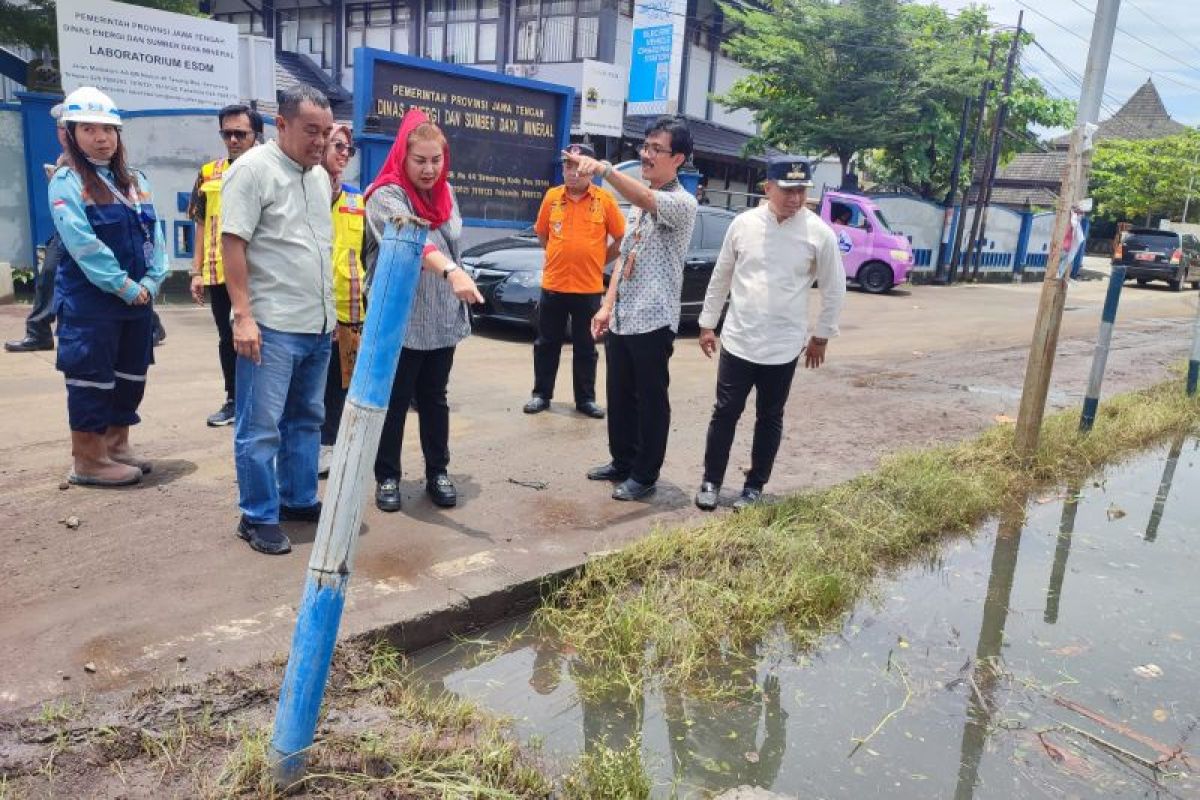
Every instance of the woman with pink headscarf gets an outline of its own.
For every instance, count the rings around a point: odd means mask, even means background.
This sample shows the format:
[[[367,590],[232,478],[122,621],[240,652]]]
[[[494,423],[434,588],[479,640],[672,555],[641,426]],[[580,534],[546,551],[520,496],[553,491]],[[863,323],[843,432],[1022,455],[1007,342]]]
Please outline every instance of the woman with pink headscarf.
[[[420,109],[410,109],[403,119],[394,146],[366,196],[366,230],[364,257],[369,275],[373,270],[387,222],[399,215],[418,216],[429,223],[430,230],[422,260],[422,270],[375,463],[377,508],[389,512],[400,511],[401,446],[406,415],[411,401],[416,399],[421,445],[425,461],[426,491],[436,506],[453,507],[457,502],[457,492],[449,476],[449,412],[447,388],[456,345],[470,333],[469,304],[483,302],[472,278],[458,266],[462,222],[452,188],[447,181],[451,156],[445,135]]]

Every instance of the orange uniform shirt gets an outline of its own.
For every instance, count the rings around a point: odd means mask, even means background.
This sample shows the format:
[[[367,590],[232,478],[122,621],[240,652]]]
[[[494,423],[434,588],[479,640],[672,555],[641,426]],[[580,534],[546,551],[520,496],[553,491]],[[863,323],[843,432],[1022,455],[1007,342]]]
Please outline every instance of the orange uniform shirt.
[[[625,234],[625,220],[613,196],[606,190],[594,185],[589,186],[587,194],[577,200],[571,200],[562,185],[549,189],[542,201],[534,231],[547,239],[542,285],[545,290],[566,293],[603,293],[603,271],[609,236],[619,238]]]

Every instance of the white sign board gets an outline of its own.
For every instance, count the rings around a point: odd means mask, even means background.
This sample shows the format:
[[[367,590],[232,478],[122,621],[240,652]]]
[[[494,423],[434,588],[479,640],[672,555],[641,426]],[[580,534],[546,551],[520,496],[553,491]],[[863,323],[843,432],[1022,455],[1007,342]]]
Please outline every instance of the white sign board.
[[[275,44],[273,39],[264,37],[241,35],[239,39],[239,52],[241,71],[239,86],[239,94],[242,99],[274,103],[276,99]]]
[[[626,83],[625,70],[618,66],[598,61],[585,59],[583,64],[580,132],[590,134],[617,137],[622,136]]]
[[[629,115],[670,114],[678,110],[687,0],[635,0],[632,30],[631,56],[628,85]]]
[[[122,111],[172,107],[201,108],[220,107],[238,100],[239,67],[237,26],[191,16],[103,0],[57,0],[57,22],[60,68],[65,93],[83,86],[93,86],[108,94]]]

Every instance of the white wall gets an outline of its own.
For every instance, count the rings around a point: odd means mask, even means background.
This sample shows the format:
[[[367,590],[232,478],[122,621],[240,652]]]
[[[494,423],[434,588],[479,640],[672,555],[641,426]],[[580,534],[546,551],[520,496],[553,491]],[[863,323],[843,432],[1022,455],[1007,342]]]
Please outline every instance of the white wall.
[[[683,107],[684,113],[694,117],[704,118],[708,92],[708,83],[709,69],[712,57],[708,51],[700,47],[692,46],[689,50],[689,64],[686,89],[686,97]]]
[[[913,250],[924,249],[931,250],[935,260],[940,240],[944,218],[944,212],[942,208],[917,199],[906,197],[885,197],[872,197],[882,211],[893,232],[909,237]]]
[[[1027,249],[1027,259],[1036,256],[1041,256],[1042,263],[1038,266],[1044,266],[1044,262],[1048,255],[1050,243],[1052,239],[1055,216],[1054,212],[1035,214],[1031,226],[1030,237]]]
[[[987,229],[984,236],[985,240],[982,252],[986,261],[988,253],[1015,253],[1018,244],[1021,221],[1021,214],[1000,206],[990,206],[987,215]],[[963,238],[965,251],[975,215],[975,209],[972,205],[963,216],[964,220],[962,224],[966,226]],[[1008,265],[984,264],[980,266],[980,271],[1011,271],[1013,267],[1011,258]],[[1030,252],[1039,252],[1031,248]]]
[[[153,187],[155,206],[165,223],[168,240],[168,253],[172,260],[172,270],[188,269],[189,259],[175,259],[174,222],[187,222],[186,214],[178,209],[177,193],[190,193],[200,165],[223,155],[225,151],[217,132],[217,120],[215,112],[167,116],[135,116],[127,120],[124,131],[124,140],[131,165],[146,173]],[[268,125],[265,130],[266,139],[274,138],[274,126]]]
[[[537,68],[528,76],[532,79],[571,87],[580,92],[582,85],[582,62],[568,62],[566,63],[552,63],[528,65]],[[479,65],[479,69],[487,69],[487,65]]]
[[[20,111],[0,109],[0,187],[5,188],[0,193],[0,262],[6,262],[15,267],[30,268],[31,239],[26,184],[25,161]]]
[[[718,55],[717,69],[713,94],[719,96],[729,91],[738,80],[751,74],[749,70],[729,59]],[[744,110],[729,112],[715,102],[712,121],[748,133],[755,133],[757,128],[751,112]]]

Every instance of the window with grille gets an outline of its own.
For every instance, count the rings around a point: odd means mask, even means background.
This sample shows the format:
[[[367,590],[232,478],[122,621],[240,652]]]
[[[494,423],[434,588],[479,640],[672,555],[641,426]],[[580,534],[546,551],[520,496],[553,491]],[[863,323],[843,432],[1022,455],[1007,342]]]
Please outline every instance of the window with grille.
[[[353,52],[356,47],[369,47],[401,54],[410,54],[410,33],[412,14],[408,3],[402,0],[377,2],[346,5],[346,31],[345,66],[353,67]]]
[[[570,62],[597,57],[602,0],[517,0],[516,7],[517,16],[516,25],[515,61],[529,63],[547,63]]]
[[[496,62],[499,30],[499,0],[429,0],[426,15],[425,42],[425,57],[457,64],[486,64]]]
[[[213,15],[214,20],[230,23],[237,26],[239,35],[262,35],[266,32],[261,14],[257,12],[239,12],[237,13],[222,13]]]

